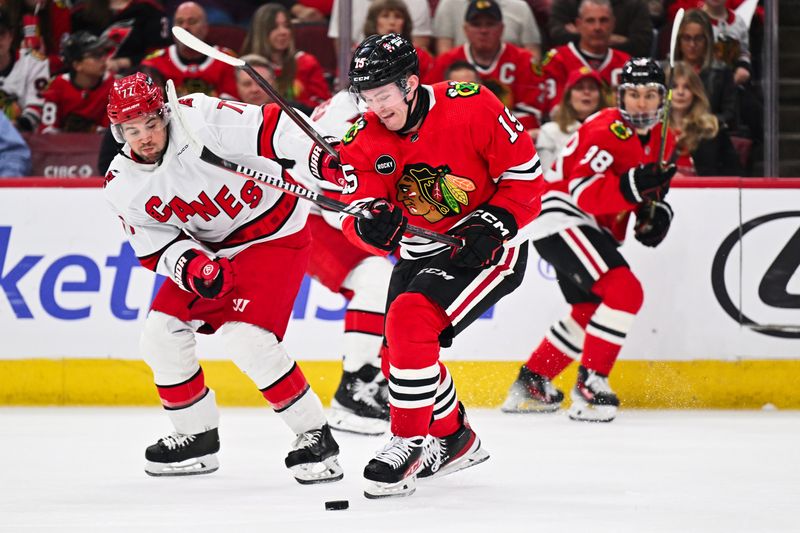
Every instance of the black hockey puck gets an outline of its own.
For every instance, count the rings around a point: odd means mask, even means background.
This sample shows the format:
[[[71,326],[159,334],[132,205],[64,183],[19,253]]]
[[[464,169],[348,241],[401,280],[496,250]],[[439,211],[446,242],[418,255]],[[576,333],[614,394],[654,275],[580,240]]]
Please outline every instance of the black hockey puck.
[[[345,510],[349,508],[349,500],[336,500],[334,501],[325,501],[325,510]]]

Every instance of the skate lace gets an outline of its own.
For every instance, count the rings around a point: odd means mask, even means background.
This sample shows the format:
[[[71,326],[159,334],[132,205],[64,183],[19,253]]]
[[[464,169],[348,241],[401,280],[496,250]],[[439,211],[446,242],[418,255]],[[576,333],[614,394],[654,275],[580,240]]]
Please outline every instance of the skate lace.
[[[185,435],[174,433],[170,435],[161,439],[160,439],[164,446],[171,450],[181,447],[183,447],[195,440],[195,435]]]
[[[357,380],[353,386],[353,400],[362,402],[374,408],[380,408],[379,403],[374,399],[379,392],[380,386],[374,382],[365,382],[361,380]]]
[[[543,382],[543,386],[546,396],[551,397],[556,396],[557,394],[557,390],[550,380],[548,379],[544,379]]]
[[[595,393],[613,393],[608,382],[608,378],[595,373],[590,371],[588,376],[584,383],[585,383],[585,386]]]
[[[423,464],[422,468],[429,468],[435,473],[441,467],[445,453],[445,447],[442,443],[441,439],[433,437],[429,437],[426,441],[423,450]]]
[[[377,452],[375,459],[396,468],[400,467],[410,456],[413,448],[419,446],[410,439],[394,436],[386,446],[381,450]]]
[[[305,448],[310,448],[314,446],[319,442],[321,434],[320,430],[315,430],[306,432],[299,435],[293,444],[293,449],[297,450]]]

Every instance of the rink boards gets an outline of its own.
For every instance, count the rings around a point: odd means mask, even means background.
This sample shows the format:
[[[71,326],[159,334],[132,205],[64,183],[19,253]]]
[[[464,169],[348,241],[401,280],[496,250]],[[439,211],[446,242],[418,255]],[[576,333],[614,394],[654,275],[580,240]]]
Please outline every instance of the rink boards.
[[[669,237],[658,249],[647,249],[631,238],[622,251],[643,283],[646,301],[623,350],[611,382],[629,407],[800,407],[800,393],[790,381],[800,368],[800,180],[677,179],[668,198],[676,214]],[[138,337],[146,309],[161,280],[140,266],[121,231],[120,223],[106,206],[98,180],[12,180],[0,184],[0,404],[157,404],[149,370],[137,357]],[[474,405],[497,406],[520,365],[553,321],[567,312],[550,267],[532,251],[523,285],[470,328],[443,355],[453,370],[461,398]],[[338,381],[344,299],[307,278],[294,307],[286,344],[324,400],[329,400]],[[216,389],[221,403],[229,405],[261,405],[261,395],[227,359],[220,339],[204,336],[197,346],[210,384]],[[574,377],[574,368],[559,383],[568,389]]]

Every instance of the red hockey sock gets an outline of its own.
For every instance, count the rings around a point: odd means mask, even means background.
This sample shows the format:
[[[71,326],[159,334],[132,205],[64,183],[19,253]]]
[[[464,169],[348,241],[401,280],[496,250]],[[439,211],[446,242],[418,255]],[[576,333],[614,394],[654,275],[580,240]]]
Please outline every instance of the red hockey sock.
[[[354,310],[348,310],[345,312],[344,325],[344,329],[345,333],[361,333],[379,336],[383,336],[384,317],[384,313],[380,313]]]
[[[455,386],[448,369],[439,361],[440,377],[439,386],[436,393],[433,415],[433,420],[430,426],[429,431],[430,435],[437,437],[444,437],[452,434],[460,428],[461,424],[458,409],[459,402],[457,396]]]
[[[566,368],[573,360],[580,359],[583,349],[586,325],[599,304],[592,303],[579,303],[573,305],[569,316],[554,323],[550,328],[541,343],[533,352],[526,365],[532,372],[542,375],[552,380]]]
[[[286,409],[302,396],[309,387],[306,379],[301,369],[295,361],[289,371],[272,384],[265,388],[260,390],[265,399],[270,403],[274,411],[279,412]]]
[[[180,409],[188,407],[201,399],[205,396],[207,389],[204,382],[204,374],[202,368],[199,368],[197,372],[190,378],[184,382],[172,385],[156,385],[163,406],[167,409]]]

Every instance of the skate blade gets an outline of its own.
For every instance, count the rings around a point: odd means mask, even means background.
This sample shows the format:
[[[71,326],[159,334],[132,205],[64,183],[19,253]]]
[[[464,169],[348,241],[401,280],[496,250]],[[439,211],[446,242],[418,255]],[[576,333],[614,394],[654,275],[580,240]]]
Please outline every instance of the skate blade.
[[[385,420],[362,417],[343,409],[332,407],[330,410],[328,420],[331,429],[351,433],[372,436],[376,436],[384,434],[389,428],[389,422]]]
[[[335,482],[343,479],[344,475],[343,470],[339,464],[336,455],[318,463],[309,463],[301,464],[290,467],[292,473],[298,483],[305,485]]]
[[[548,404],[535,400],[522,400],[518,401],[510,401],[505,403],[501,408],[501,412],[513,414],[545,414],[557,412],[561,408],[561,403]]]
[[[172,463],[159,463],[150,461],[146,461],[145,470],[146,474],[154,477],[181,476],[208,474],[216,471],[219,467],[219,463],[215,454],[211,454],[200,457],[188,459],[184,461]]]
[[[585,402],[577,402],[573,400],[573,404],[568,411],[568,415],[571,420],[586,422],[602,422],[606,423],[614,420],[618,409],[616,406],[600,405],[602,406],[594,406]]]
[[[364,496],[369,499],[376,499],[396,497],[406,497],[412,495],[416,489],[416,476],[413,475],[394,484],[377,482],[366,480],[368,481],[364,491]]]
[[[419,478],[426,480],[440,478],[480,464],[486,461],[490,458],[490,454],[483,448],[478,443],[478,448],[470,452],[439,469],[438,471],[429,476]]]

